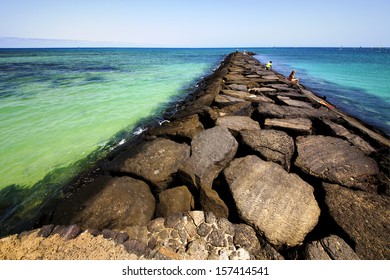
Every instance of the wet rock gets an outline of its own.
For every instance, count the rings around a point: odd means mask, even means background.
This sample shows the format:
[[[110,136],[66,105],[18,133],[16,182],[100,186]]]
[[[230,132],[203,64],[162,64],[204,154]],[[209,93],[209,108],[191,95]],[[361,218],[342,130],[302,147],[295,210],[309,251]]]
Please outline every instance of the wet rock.
[[[210,212],[214,213],[217,217],[222,217],[227,218],[229,215],[229,210],[224,201],[221,199],[216,191],[210,188],[201,188],[200,193],[200,203],[202,207],[202,210],[206,212]]]
[[[191,193],[186,186],[182,186],[171,189],[166,190],[160,193],[158,196],[159,201],[157,205],[156,214],[157,216],[164,217],[168,216],[174,213],[191,211],[194,207],[194,201],[193,197]]]
[[[376,164],[372,159],[365,156],[362,151],[353,146],[348,142],[339,138],[320,136],[309,136],[305,137],[298,137],[296,144],[297,144],[298,156],[294,164],[310,175],[318,177],[327,181],[350,187],[357,187],[368,190],[373,188],[365,182],[372,180],[372,176],[378,173],[378,168]]]
[[[200,132],[204,130],[203,124],[199,120],[199,116],[196,114],[185,118],[176,120],[171,122],[167,122],[163,123],[160,127],[153,128],[148,134],[160,137],[170,138],[175,140],[179,140],[179,141],[183,139],[187,141],[191,141],[194,136]]]
[[[120,155],[113,160],[109,168],[110,171],[118,172],[137,176],[142,178],[149,182],[159,191],[165,190],[172,180],[180,165],[190,157],[190,148],[186,143],[180,144],[170,140],[161,138],[150,142],[145,142]]]
[[[225,116],[217,119],[216,124],[218,126],[224,127],[228,128],[231,133],[236,136],[240,131],[245,130],[260,130],[260,126],[258,122],[253,120],[249,117],[243,116]]]
[[[312,123],[310,119],[304,118],[298,118],[274,119],[276,118],[272,119],[266,118],[264,124],[266,128],[273,128],[283,130],[288,132],[292,132],[295,134],[301,134],[308,135],[312,134]]]
[[[82,203],[81,210],[73,214],[69,223],[77,224],[86,229],[91,228],[99,229],[118,228],[135,225],[145,225],[150,221],[154,214],[155,208],[155,200],[148,185],[142,181],[127,177],[116,177],[107,181],[101,191]]]
[[[355,191],[337,185],[325,184],[323,186],[325,193],[325,201],[331,216],[334,220],[350,238],[355,243],[354,247],[355,251],[360,258],[373,260],[378,259],[390,259],[390,253],[389,245],[390,235],[389,227],[390,215],[390,198],[388,197],[362,191]]]
[[[313,194],[313,188],[296,175],[287,173],[281,166],[271,162],[266,162],[255,156],[248,156],[243,158],[239,158],[232,161],[228,168],[224,169],[224,175],[233,195],[240,217],[247,222],[255,227],[260,233],[265,235],[269,242],[277,246],[285,245],[290,246],[295,246],[302,243],[305,237],[314,227],[318,221],[320,210]]]
[[[261,103],[258,107],[259,114],[265,118],[304,118],[315,119],[319,118],[338,119],[338,115],[329,110],[322,107],[318,109],[310,108],[302,108],[291,106],[280,106],[275,104],[269,103]]]
[[[206,130],[194,137],[191,143],[192,154],[190,158],[186,160],[180,169],[180,173],[189,183],[197,188],[203,187],[204,188],[211,188],[213,181],[218,175],[233,158],[238,148],[238,143],[228,130],[228,129],[217,126],[216,127]]]
[[[275,162],[283,166],[284,169],[288,171],[290,170],[291,163],[291,159],[293,155],[295,150],[295,146],[293,138],[288,135],[284,132],[275,130],[270,130],[244,130],[240,132],[242,141],[243,144],[250,148],[259,153],[260,157],[266,160]]]
[[[368,155],[376,151],[370,144],[365,141],[359,136],[355,134],[352,133],[343,126],[326,119],[321,120],[330,128],[332,129],[335,134],[336,135],[346,139],[347,140],[355,146],[364,152],[364,154]]]

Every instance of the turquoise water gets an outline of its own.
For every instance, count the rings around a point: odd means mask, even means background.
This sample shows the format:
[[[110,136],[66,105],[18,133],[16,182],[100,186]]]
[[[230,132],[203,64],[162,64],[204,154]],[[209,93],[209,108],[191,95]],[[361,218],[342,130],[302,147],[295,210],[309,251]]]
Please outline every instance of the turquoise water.
[[[233,48],[228,49],[0,49],[0,235],[21,230],[33,225],[37,216],[51,207],[55,197],[61,196],[63,187],[74,177],[90,167],[117,145],[129,140],[149,122],[159,121],[164,111],[172,104],[184,98],[186,94],[194,89],[201,77],[210,73]],[[257,58],[262,62],[273,60],[274,69],[288,76],[294,67],[302,84],[322,95],[326,95],[329,101],[351,114],[364,120],[390,134],[390,56],[389,49],[343,49],[300,48],[296,49],[261,48],[248,50],[258,53]]]
[[[2,225],[11,218],[25,219],[30,213],[39,211],[47,203],[47,199],[59,196],[62,188],[69,180],[89,167],[114,147],[128,140],[141,129],[146,120],[154,117],[156,120],[171,103],[177,101],[193,88],[201,77],[210,73],[229,51],[173,49],[25,49],[23,50],[0,50],[0,221]]]
[[[267,49],[259,49],[256,57],[261,61],[265,62],[272,60],[274,69],[285,75],[289,75],[293,68],[297,71],[297,76],[302,84],[320,95],[326,96],[328,100],[339,108],[356,117],[382,130],[388,135],[390,134],[390,49],[386,48],[269,48]]]

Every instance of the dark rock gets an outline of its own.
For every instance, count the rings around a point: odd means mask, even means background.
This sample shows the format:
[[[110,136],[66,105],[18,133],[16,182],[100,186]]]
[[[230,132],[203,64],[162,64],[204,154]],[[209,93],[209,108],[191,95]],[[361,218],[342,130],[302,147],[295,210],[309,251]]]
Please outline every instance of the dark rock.
[[[312,241],[304,247],[303,252],[303,259],[308,260],[331,260],[330,256],[327,253],[321,244],[321,242],[319,241]]]
[[[210,212],[214,213],[216,217],[221,217],[228,218],[229,214],[229,210],[225,203],[219,196],[217,192],[210,188],[201,188],[200,191],[200,203],[202,207],[202,210],[206,212]]]
[[[312,123],[310,119],[304,118],[297,118],[291,119],[293,118],[280,119],[276,118],[278,119],[265,119],[265,120],[264,124],[266,128],[273,128],[283,130],[290,132],[290,131],[294,133],[295,134],[301,134],[308,135],[312,134]]]
[[[165,218],[165,224],[164,222],[165,227],[170,228],[176,229],[180,229],[184,227],[184,223],[188,218],[184,213],[178,212],[180,213],[175,213]]]
[[[325,201],[331,216],[337,224],[350,238],[355,243],[354,247],[355,251],[360,258],[373,260],[378,259],[390,259],[390,251],[389,247],[390,233],[389,227],[390,215],[390,198],[388,197],[361,191],[355,191],[336,185],[324,184],[323,187],[325,191]]]
[[[365,182],[372,180],[372,176],[378,174],[378,168],[376,164],[372,159],[365,156],[362,151],[353,146],[348,142],[339,138],[320,136],[309,136],[305,137],[298,137],[296,144],[297,144],[298,156],[294,164],[310,175],[318,177],[327,181],[336,183],[350,187],[358,187],[366,190],[370,190],[371,186]]]
[[[119,232],[119,234],[118,232],[114,239],[114,241],[120,244],[122,244],[128,240],[129,239],[129,235],[127,233],[123,232]]]
[[[84,232],[86,232],[90,234],[95,237],[101,235],[102,233],[101,231],[94,229],[88,229]]]
[[[235,230],[233,241],[235,246],[240,248],[244,248],[250,253],[251,257],[255,258],[255,256],[260,255],[261,250],[261,246],[255,232],[253,228],[245,224],[236,224],[235,226],[234,224]]]
[[[80,224],[82,228],[93,228],[97,229],[112,228],[121,228],[134,225],[145,225],[150,221],[154,214],[155,208],[155,200],[147,184],[142,181],[127,177],[117,177],[107,181],[101,191],[82,203],[82,210],[77,212],[70,218],[70,223]]]
[[[186,186],[182,186],[171,189],[166,190],[162,192],[158,195],[159,200],[156,211],[156,216],[165,217],[178,212],[184,212],[191,211],[194,207],[194,200],[192,195]]]
[[[37,236],[43,237],[45,238],[49,236],[52,232],[54,228],[54,225],[52,224],[48,225],[45,225],[41,228],[37,234]]]
[[[58,234],[62,236],[63,233],[66,228],[66,226],[62,225],[56,225],[53,230],[51,234],[52,235]]]
[[[180,168],[180,172],[187,181],[192,185],[198,188],[202,187],[205,188],[211,188],[213,181],[218,175],[233,158],[238,148],[238,143],[228,130],[228,129],[217,126],[216,127],[206,130],[194,137],[191,143],[192,155]]]
[[[332,129],[335,134],[336,135],[346,139],[347,140],[355,146],[364,152],[364,154],[368,155],[376,151],[370,144],[365,141],[359,136],[352,133],[343,126],[326,119],[321,120],[330,128]]]
[[[318,221],[320,210],[313,194],[313,188],[296,175],[287,173],[281,166],[271,162],[266,162],[255,156],[248,156],[243,158],[238,158],[232,161],[228,168],[224,169],[224,175],[233,195],[240,217],[248,223],[254,226],[260,233],[265,235],[269,242],[277,246],[283,245],[294,246],[301,244],[307,234],[314,228]]]
[[[249,117],[243,116],[225,116],[217,119],[216,124],[218,126],[224,127],[228,128],[231,133],[235,136],[241,131],[244,130],[260,130],[260,126],[258,122],[253,120]]]
[[[292,137],[288,136],[285,132],[274,130],[270,130],[247,130],[241,131],[242,140],[243,144],[244,144],[260,154],[260,156],[266,160],[272,161],[281,165],[288,171],[290,170],[291,162],[291,158],[294,153],[295,147],[294,141]]]
[[[125,248],[125,250],[129,253],[134,254],[138,256],[142,256],[147,257],[151,252],[147,245],[137,240],[131,239],[130,239],[123,244]]]
[[[215,122],[218,117],[227,116],[246,116],[250,117],[252,115],[253,111],[252,103],[250,102],[241,102],[243,103],[238,103],[234,105],[228,106],[221,109],[217,109],[216,111],[217,113],[217,117],[215,118]]]
[[[190,157],[190,148],[186,143],[180,144],[167,139],[157,139],[151,142],[145,142],[118,156],[113,160],[109,169],[111,171],[124,173],[140,177],[153,184],[157,189],[159,191],[166,189],[169,184],[172,180],[180,165]]]
[[[71,225],[64,229],[63,234],[62,232],[62,237],[67,240],[73,239],[77,237],[81,232],[81,228],[77,225]]]
[[[165,122],[162,126],[151,129],[148,134],[161,137],[171,138],[175,140],[180,140],[182,139],[191,141],[194,136],[205,129],[202,124],[199,120],[199,116],[195,114],[185,118],[176,120],[171,122]]]
[[[114,240],[117,236],[117,232],[116,232],[112,230],[107,229],[103,229],[102,232],[103,239],[104,238],[108,240]]]

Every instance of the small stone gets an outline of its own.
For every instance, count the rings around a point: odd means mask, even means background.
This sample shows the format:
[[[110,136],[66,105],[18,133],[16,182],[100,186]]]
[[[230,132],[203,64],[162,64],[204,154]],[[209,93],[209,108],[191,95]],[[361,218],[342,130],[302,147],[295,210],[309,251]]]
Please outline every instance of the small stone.
[[[73,239],[77,237],[81,232],[81,228],[77,225],[72,225],[68,227],[63,231],[62,237],[67,240]]]
[[[48,225],[45,225],[41,228],[37,234],[37,236],[46,238],[47,237],[51,234],[54,228],[54,225],[52,224]]]

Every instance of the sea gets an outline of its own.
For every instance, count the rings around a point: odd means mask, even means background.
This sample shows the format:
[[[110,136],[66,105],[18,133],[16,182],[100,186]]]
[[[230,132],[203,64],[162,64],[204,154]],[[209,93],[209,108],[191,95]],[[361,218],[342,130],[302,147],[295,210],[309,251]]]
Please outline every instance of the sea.
[[[63,195],[64,188],[79,174],[87,170],[116,147],[129,141],[146,129],[150,124],[163,122],[165,114],[197,88],[200,81],[218,67],[227,54],[234,52],[235,48],[187,49],[107,48],[71,49],[0,49],[0,236],[31,228],[40,216],[49,212],[57,199]],[[335,48],[240,48],[239,51],[251,51],[256,53],[255,57],[264,64],[271,60],[275,71],[288,76],[294,68],[301,84],[321,96],[325,96],[331,104],[390,135],[390,48]]]

